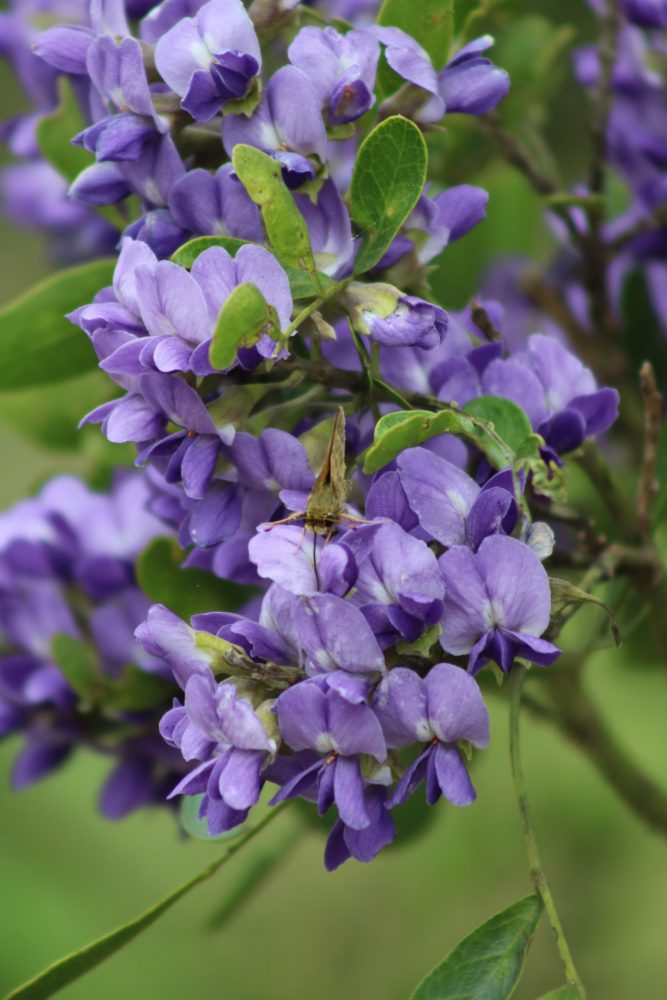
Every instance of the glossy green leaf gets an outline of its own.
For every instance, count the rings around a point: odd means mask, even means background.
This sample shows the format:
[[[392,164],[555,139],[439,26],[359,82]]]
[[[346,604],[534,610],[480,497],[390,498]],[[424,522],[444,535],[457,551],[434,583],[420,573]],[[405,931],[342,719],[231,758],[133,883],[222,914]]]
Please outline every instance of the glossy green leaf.
[[[518,901],[492,917],[460,942],[449,954],[422,982],[413,994],[412,1000],[506,1000],[510,997],[519,977],[526,953],[542,913],[542,903],[539,897],[533,894]]]
[[[72,84],[67,77],[62,76],[59,81],[59,89],[60,103],[54,112],[41,118],[36,125],[36,140],[42,155],[67,181],[73,181],[82,170],[91,165],[93,161],[90,153],[81,147],[72,144],[71,139],[86,127]]]
[[[250,146],[239,144],[233,150],[232,162],[234,170],[250,197],[260,209],[270,245],[280,262],[284,265],[308,272],[316,283],[316,267],[310,243],[307,225],[283,179],[280,164],[273,158]]]
[[[0,310],[0,390],[21,389],[61,381],[97,367],[98,360],[87,336],[64,316],[78,307],[91,301],[100,288],[111,283],[116,259],[101,259],[59,271],[34,286]]]
[[[254,284],[246,282],[236,286],[221,307],[213,333],[213,339],[209,353],[209,359],[212,366],[220,370],[230,367],[234,363],[239,347],[252,347],[264,333],[273,333],[277,339],[280,330],[275,310],[267,303],[259,289]]]
[[[470,441],[483,451],[491,463],[499,469],[513,465],[514,455],[511,449],[499,436],[491,425],[458,409],[447,409],[435,413],[423,410],[397,411],[383,416],[376,425],[374,441],[366,453],[363,470],[368,474],[374,473],[390,462],[401,452],[407,448],[416,446],[440,434],[453,433]]]
[[[194,614],[209,611],[235,611],[257,592],[255,588],[225,581],[205,571],[195,568],[182,568],[184,553],[176,541],[167,537],[153,539],[138,557],[136,568],[139,585],[151,602],[163,604],[187,620]]]
[[[350,191],[350,208],[353,219],[361,229],[362,241],[355,262],[355,273],[363,273],[377,264],[416,204],[425,183],[427,167],[427,148],[420,129],[405,117],[393,116],[378,125],[364,140],[357,155]]]
[[[85,643],[64,633],[54,635],[51,646],[53,658],[74,692],[86,701],[94,701],[99,694],[100,690],[100,677],[97,671],[95,659],[92,652]]]
[[[112,956],[150,926],[165,912],[196,886],[211,877],[243,846],[279,814],[282,807],[278,806],[270,812],[256,825],[239,833],[238,837],[228,846],[223,854],[200,872],[138,917],[92,942],[83,948],[62,958],[22,985],[13,990],[6,996],[4,1000],[46,1000],[90,971]]]
[[[439,70],[447,60],[453,32],[454,12],[454,0],[389,0],[384,0],[378,16],[378,25],[399,27],[417,40],[431,57],[434,67]]]
[[[529,419],[524,410],[510,400],[493,396],[480,396],[469,401],[463,408],[464,412],[473,416],[492,423],[499,436],[516,452],[526,439],[533,432]]]

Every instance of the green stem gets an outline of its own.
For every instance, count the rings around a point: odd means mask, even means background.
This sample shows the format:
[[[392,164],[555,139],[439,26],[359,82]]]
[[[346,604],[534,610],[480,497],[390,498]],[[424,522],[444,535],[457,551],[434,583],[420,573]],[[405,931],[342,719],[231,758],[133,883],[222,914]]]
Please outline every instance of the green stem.
[[[286,340],[297,330],[299,326],[323,305],[345,288],[353,278],[346,278],[330,286],[322,295],[315,299],[302,309],[287,328],[282,334],[282,338]]]
[[[526,674],[526,667],[515,666],[510,711],[510,758],[515,792],[522,825],[531,878],[535,888],[543,901],[565,971],[567,982],[581,1000],[585,1000],[586,992],[577,972],[542,864],[537,843],[531,822],[528,800],[520,753],[520,729],[519,725],[522,689]]]

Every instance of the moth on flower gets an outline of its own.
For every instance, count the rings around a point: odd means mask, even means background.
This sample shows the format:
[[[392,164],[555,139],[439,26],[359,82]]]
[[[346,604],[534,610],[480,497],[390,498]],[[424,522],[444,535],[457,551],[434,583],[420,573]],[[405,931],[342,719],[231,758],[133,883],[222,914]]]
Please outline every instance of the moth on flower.
[[[343,520],[358,523],[367,523],[364,519],[349,513],[344,509],[350,486],[346,476],[345,447],[345,416],[343,408],[339,407],[334,416],[332,429],[321,468],[314,484],[307,498],[305,509],[296,510],[285,518],[268,524],[269,529],[281,524],[288,524],[302,519],[304,523],[304,530],[309,529],[316,535],[325,535],[329,538],[338,524]],[[291,500],[301,501],[302,495],[283,491],[281,497],[288,507]]]

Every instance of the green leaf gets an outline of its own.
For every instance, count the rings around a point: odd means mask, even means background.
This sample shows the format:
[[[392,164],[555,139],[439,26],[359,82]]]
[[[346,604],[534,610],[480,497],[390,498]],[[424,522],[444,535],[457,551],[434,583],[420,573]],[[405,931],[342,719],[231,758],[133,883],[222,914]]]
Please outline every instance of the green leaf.
[[[94,656],[88,646],[83,641],[62,633],[54,636],[51,646],[53,658],[75,693],[88,702],[95,700],[99,693],[101,677],[98,673]]]
[[[280,262],[284,265],[308,272],[316,283],[316,267],[310,243],[307,225],[283,179],[280,164],[273,158],[250,146],[239,144],[233,150],[232,161],[234,170],[252,200],[260,209],[270,245]]]
[[[454,0],[384,0],[376,22],[381,25],[398,27],[406,32],[419,42],[429,55],[436,69],[441,69],[448,57],[453,32],[454,12]]]
[[[221,247],[234,257],[241,246],[248,244],[248,241],[225,236],[201,236],[192,239],[180,246],[171,256],[172,262],[187,269],[191,268],[198,256],[206,250],[212,247]]]
[[[194,614],[209,611],[235,611],[257,592],[254,587],[230,583],[198,568],[181,568],[185,555],[176,541],[170,538],[154,538],[139,556],[136,565],[137,576],[140,587],[152,602],[163,604],[187,620]]]
[[[463,408],[463,412],[491,423],[500,437],[516,452],[527,438],[532,434],[532,428],[528,416],[518,405],[508,399],[492,396],[482,396],[470,400]]]
[[[78,951],[73,952],[57,961],[28,981],[10,992],[4,1000],[46,1000],[90,971],[112,956],[150,926],[165,912],[196,886],[211,877],[239,850],[279,814],[282,806],[277,806],[253,827],[244,831],[227,847],[224,854],[140,916],[94,941]]]
[[[518,979],[527,950],[542,913],[542,903],[538,896],[533,894],[518,901],[492,917],[460,942],[449,954],[420,984],[413,995],[412,1000],[506,1000],[511,994]]]
[[[268,304],[259,290],[254,284],[246,282],[236,286],[224,302],[220,310],[213,333],[213,339],[209,353],[209,359],[212,366],[220,370],[228,368],[235,361],[239,347],[252,347],[266,333],[272,334],[276,340],[280,332],[279,322],[273,308]]]
[[[350,206],[352,217],[362,230],[362,241],[355,263],[355,273],[362,273],[373,267],[381,258],[416,204],[425,183],[427,168],[427,151],[426,144],[419,128],[406,118],[394,115],[381,123],[366,137],[358,152],[350,189]]]
[[[86,335],[65,318],[65,314],[90,301],[100,289],[111,282],[116,261],[110,258],[93,261],[59,271],[34,286],[0,310],[0,390],[21,389],[61,381],[97,367],[98,360]]]
[[[82,170],[91,165],[92,161],[91,154],[83,148],[72,144],[70,139],[87,127],[71,83],[67,77],[63,76],[59,80],[59,90],[60,102],[55,111],[39,120],[36,127],[36,138],[41,154],[67,181],[73,181]]]
[[[398,411],[383,416],[376,425],[374,441],[366,453],[363,470],[368,474],[374,473],[385,466],[406,448],[413,447],[441,434],[452,433],[469,440],[482,450],[492,464],[499,469],[512,466],[514,458],[512,450],[497,434],[491,425],[458,409],[447,409],[435,413],[424,410]]]

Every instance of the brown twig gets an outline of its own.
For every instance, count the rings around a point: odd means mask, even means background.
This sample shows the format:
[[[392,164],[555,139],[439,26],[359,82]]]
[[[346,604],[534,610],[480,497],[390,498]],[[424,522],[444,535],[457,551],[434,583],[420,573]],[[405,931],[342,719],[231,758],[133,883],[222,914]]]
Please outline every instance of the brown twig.
[[[658,390],[654,371],[650,362],[645,361],[640,370],[639,379],[644,408],[644,438],[642,462],[635,507],[637,530],[640,537],[645,540],[650,538],[651,530],[651,508],[658,490],[656,475],[658,448],[663,412],[662,394]]]

